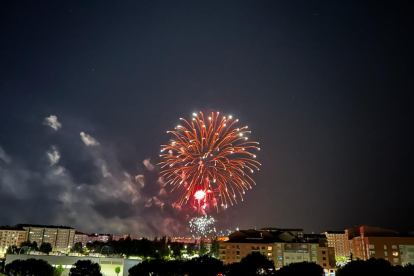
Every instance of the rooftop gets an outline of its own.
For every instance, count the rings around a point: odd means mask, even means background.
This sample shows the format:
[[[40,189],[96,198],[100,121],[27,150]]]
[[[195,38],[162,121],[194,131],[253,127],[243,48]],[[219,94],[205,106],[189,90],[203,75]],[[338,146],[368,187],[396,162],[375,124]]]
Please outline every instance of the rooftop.
[[[31,224],[17,224],[16,227],[20,227],[21,228],[25,227],[38,228],[49,228],[66,229],[73,229],[74,231],[74,228],[67,226],[63,226],[47,225]]]

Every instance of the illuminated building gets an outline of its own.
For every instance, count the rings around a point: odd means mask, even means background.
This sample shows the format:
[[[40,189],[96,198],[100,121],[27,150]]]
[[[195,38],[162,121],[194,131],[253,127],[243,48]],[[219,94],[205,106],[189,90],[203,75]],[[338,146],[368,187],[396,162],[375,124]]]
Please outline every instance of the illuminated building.
[[[401,234],[396,231],[392,230],[378,228],[365,226],[355,226],[355,227],[345,230],[346,235],[348,239],[350,252],[353,256],[353,259],[357,259],[366,260],[372,258],[388,260],[393,265],[401,265],[403,266],[409,263],[414,263],[414,236]]]
[[[0,256],[4,256],[6,252],[8,247],[13,246],[21,247],[20,246],[20,244],[26,240],[26,230],[22,229],[23,228],[7,227],[0,227]]]
[[[264,255],[269,259],[273,261],[275,265],[275,269],[279,269],[284,266],[294,263],[306,261],[307,262],[313,262],[319,264],[324,270],[328,274],[334,275],[336,269],[335,262],[335,255],[334,248],[327,246],[327,242],[325,236],[321,235],[307,235],[300,231],[284,231],[289,229],[274,228],[271,230],[242,230],[236,231],[229,236],[229,240],[225,242],[220,242],[219,253],[220,260],[227,264],[238,262],[249,254],[254,252],[258,252]]]
[[[36,242],[39,247],[43,242],[51,244],[53,251],[58,251],[65,252],[73,246],[75,233],[75,229],[65,226],[42,225],[28,224],[18,224],[17,227],[20,227],[27,231],[25,241]]]
[[[74,243],[78,243],[78,242],[82,243],[82,246],[85,247],[88,241],[88,234],[83,233],[76,231],[75,234],[74,239]]]
[[[345,234],[345,231],[328,231],[321,234],[326,235],[328,247],[333,247],[335,250],[335,257],[340,258],[348,258],[349,256],[348,248],[347,243],[347,238]]]

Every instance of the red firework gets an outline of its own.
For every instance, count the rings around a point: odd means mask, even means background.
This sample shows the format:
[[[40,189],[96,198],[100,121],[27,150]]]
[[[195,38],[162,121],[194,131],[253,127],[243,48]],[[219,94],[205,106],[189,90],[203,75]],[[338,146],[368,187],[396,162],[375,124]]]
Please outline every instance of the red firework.
[[[174,138],[170,140],[170,144],[162,146],[161,152],[167,152],[160,155],[165,161],[159,163],[162,167],[161,175],[166,179],[166,184],[174,185],[171,191],[178,189],[183,189],[183,195],[177,204],[181,205],[187,203],[192,194],[198,202],[210,200],[217,209],[217,200],[224,209],[230,204],[237,203],[238,196],[242,200],[246,190],[252,188],[252,184],[257,185],[249,174],[253,174],[255,169],[259,170],[260,163],[255,160],[256,156],[251,150],[260,150],[258,142],[250,141],[246,135],[251,133],[246,126],[239,128],[235,126],[239,119],[233,120],[231,116],[227,117],[219,117],[219,112],[212,112],[210,117],[204,119],[204,114],[200,111],[200,115],[193,114],[192,121],[180,118],[185,124],[184,126],[178,125],[174,131],[167,131],[167,133],[173,134]]]

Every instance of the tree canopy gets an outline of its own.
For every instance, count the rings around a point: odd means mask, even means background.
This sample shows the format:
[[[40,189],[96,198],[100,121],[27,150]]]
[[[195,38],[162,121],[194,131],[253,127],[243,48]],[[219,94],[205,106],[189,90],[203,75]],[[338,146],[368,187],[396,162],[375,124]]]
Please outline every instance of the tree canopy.
[[[26,260],[16,260],[6,265],[5,270],[5,274],[12,276],[54,276],[54,269],[47,261],[38,259],[31,258]]]
[[[70,276],[102,276],[101,272],[101,268],[99,264],[91,261],[89,260],[78,260],[70,270],[69,275]]]

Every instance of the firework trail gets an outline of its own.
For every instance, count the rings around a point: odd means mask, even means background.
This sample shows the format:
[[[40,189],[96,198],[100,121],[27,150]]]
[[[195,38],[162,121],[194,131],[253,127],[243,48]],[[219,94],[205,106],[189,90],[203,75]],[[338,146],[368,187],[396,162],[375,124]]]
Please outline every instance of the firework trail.
[[[160,173],[165,179],[167,184],[173,185],[171,191],[182,188],[183,194],[177,204],[181,205],[187,203],[192,196],[200,208],[206,209],[210,204],[218,210],[218,204],[224,209],[237,202],[238,197],[243,202],[243,196],[247,190],[252,188],[252,184],[257,185],[249,174],[253,174],[255,170],[259,170],[260,163],[255,160],[256,156],[252,151],[260,149],[257,142],[249,141],[247,135],[251,133],[246,125],[240,128],[236,127],[238,119],[233,121],[232,117],[219,116],[219,112],[211,112],[211,116],[205,118],[202,112],[193,115],[192,121],[180,118],[184,123],[183,127],[179,125],[172,131],[166,132],[175,135],[168,145],[162,145],[161,156],[164,160],[159,164],[162,168]]]

